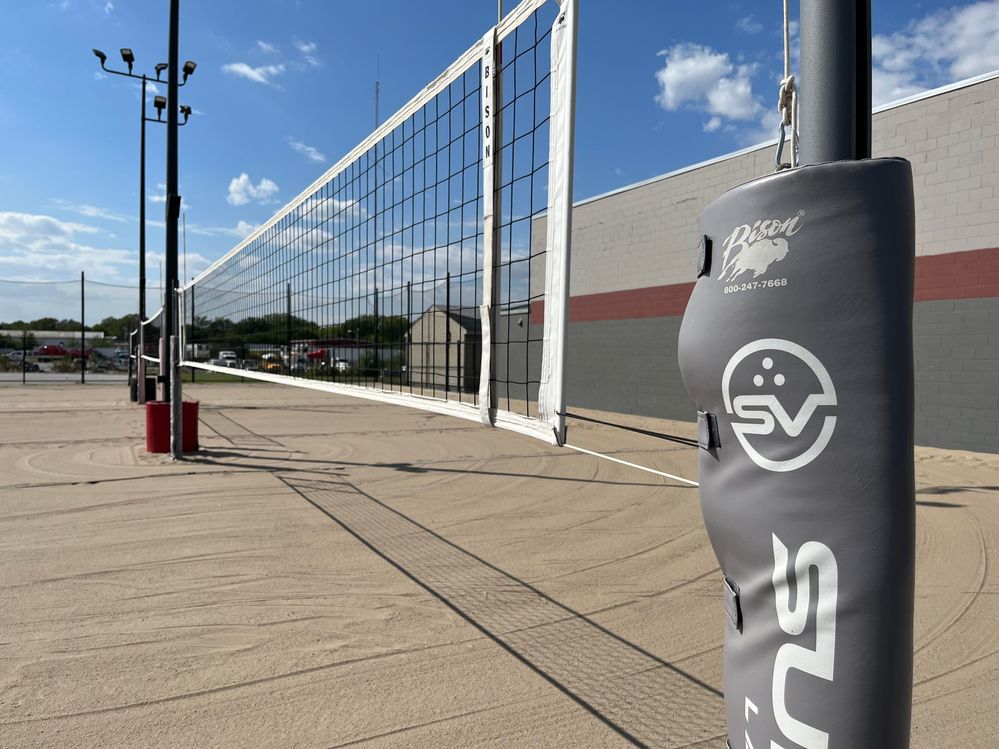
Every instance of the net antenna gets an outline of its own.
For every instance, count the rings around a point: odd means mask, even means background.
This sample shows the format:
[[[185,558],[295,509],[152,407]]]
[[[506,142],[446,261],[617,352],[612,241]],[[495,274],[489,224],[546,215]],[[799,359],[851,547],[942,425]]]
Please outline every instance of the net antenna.
[[[563,444],[565,432],[564,366],[571,220],[577,0],[523,0],[431,83],[391,117],[379,123],[379,80],[375,79],[375,131],[298,196],[184,288],[185,366],[242,376],[418,408],[475,420]]]

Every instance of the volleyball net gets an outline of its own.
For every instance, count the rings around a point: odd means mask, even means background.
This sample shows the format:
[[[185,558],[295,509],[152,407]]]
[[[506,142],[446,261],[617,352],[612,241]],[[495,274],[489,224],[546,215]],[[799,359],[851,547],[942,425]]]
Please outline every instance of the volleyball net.
[[[525,0],[420,93],[260,228],[181,290],[184,365],[454,414],[561,443],[564,439],[564,366],[571,205],[576,0]]]

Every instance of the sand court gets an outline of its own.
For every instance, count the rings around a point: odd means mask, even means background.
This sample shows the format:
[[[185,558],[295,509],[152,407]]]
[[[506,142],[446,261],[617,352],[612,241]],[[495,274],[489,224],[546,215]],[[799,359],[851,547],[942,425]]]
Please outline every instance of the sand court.
[[[430,413],[271,385],[189,385],[184,394],[202,401],[201,452],[180,463],[143,452],[144,418],[121,385],[0,387],[0,746],[81,746],[612,746],[717,747],[723,743],[720,573],[705,534],[695,488],[521,436]],[[999,456],[917,447],[917,574],[913,743],[914,747],[993,747],[999,737]],[[573,424],[573,443],[696,480],[696,449],[590,424]],[[634,418],[630,423],[690,436],[693,425]]]

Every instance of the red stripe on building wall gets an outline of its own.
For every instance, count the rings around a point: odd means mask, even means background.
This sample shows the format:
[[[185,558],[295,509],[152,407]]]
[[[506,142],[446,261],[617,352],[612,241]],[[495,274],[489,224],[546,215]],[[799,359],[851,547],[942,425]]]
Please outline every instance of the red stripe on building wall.
[[[682,315],[694,287],[694,283],[686,283],[658,286],[627,290],[574,296],[570,300],[570,323],[583,322],[677,316]],[[531,307],[531,325],[543,324],[544,316],[543,302],[534,302]]]
[[[986,249],[917,257],[915,267],[915,302],[925,301],[990,297],[999,297],[999,248]],[[570,301],[570,322],[583,322],[677,316],[682,315],[694,286],[692,282],[619,291],[573,296]],[[531,305],[531,325],[544,323],[544,302],[536,302]]]
[[[999,248],[993,248],[937,255],[916,257],[915,302],[923,301],[991,297],[999,296]]]

